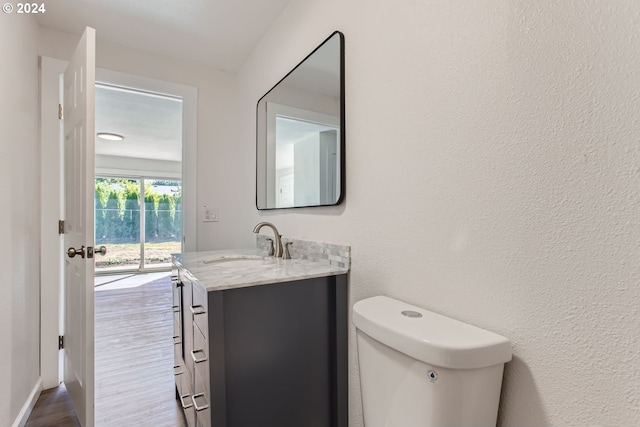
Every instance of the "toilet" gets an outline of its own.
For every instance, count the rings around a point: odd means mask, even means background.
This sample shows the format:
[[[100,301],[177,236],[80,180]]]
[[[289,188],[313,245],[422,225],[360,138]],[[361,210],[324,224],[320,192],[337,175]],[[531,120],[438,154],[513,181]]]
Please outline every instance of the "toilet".
[[[353,322],[356,327],[357,346],[365,427],[475,427],[496,426],[504,364],[512,359],[510,340],[500,335],[385,296],[376,296],[355,303],[353,307]]]

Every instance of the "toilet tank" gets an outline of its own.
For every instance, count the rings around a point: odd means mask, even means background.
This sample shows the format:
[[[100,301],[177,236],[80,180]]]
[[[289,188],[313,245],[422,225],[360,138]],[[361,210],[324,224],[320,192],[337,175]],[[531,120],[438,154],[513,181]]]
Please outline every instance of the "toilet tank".
[[[376,296],[356,303],[353,308],[353,321],[356,327],[357,343],[365,427],[392,427],[495,426],[497,417],[504,363],[511,361],[511,348],[509,340],[497,334],[384,296]]]

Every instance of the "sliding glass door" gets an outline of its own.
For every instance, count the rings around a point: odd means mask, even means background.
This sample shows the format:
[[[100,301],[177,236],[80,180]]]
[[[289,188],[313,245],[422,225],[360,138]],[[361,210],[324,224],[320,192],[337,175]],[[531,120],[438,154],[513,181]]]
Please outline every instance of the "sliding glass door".
[[[109,249],[106,256],[96,258],[96,273],[106,273],[170,268],[171,254],[181,252],[182,232],[182,189],[180,181],[171,179],[157,179],[126,177],[97,177],[95,196],[95,246],[105,245]]]
[[[164,267],[170,267],[172,253],[180,253],[182,237],[182,199],[181,182],[173,180],[145,180],[144,187],[144,235],[142,251],[143,268]]]

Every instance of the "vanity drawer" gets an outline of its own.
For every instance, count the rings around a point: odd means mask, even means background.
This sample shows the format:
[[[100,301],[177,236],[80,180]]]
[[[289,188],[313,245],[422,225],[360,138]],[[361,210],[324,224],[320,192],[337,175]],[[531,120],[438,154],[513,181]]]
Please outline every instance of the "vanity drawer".
[[[192,405],[188,408],[184,409],[184,411],[186,422],[188,427],[194,427],[196,426],[196,422],[195,417],[196,417],[195,412],[195,410]]]
[[[189,356],[193,359],[194,365],[194,383],[195,387],[194,392],[195,394],[204,393],[208,400],[209,394],[209,366],[210,362],[207,341],[199,331],[197,326],[194,323],[194,348],[192,354]]]
[[[177,279],[177,278],[174,280],[172,280],[173,298],[173,307],[179,309],[181,304],[181,287]]]
[[[208,369],[204,366],[208,363],[203,363],[199,364],[196,364],[195,368],[194,379],[194,393],[201,393],[205,395],[208,400],[210,396],[209,389],[209,382]]]
[[[174,369],[174,373],[175,383],[178,394],[178,396],[182,396],[184,394],[183,391],[184,390],[183,383],[183,379],[185,374],[184,371],[184,365],[177,365],[172,369]]]
[[[196,423],[197,427],[210,427],[211,423],[210,408],[208,408],[196,413],[197,419]]]
[[[182,293],[183,300],[182,301],[183,306],[182,313],[182,339],[184,352],[183,357],[187,372],[192,376],[193,374],[193,362],[190,355],[191,350],[193,350],[193,330],[192,325],[193,321],[193,317],[191,309],[193,284],[188,279],[186,275],[182,275],[181,280],[183,284]]]
[[[205,338],[208,338],[208,334],[207,297],[207,291],[201,286],[199,284],[193,283],[192,302],[191,311],[193,314],[193,320]]]
[[[174,312],[173,315],[174,322],[173,331],[174,358],[174,366],[184,365],[183,355],[182,348],[182,333],[180,325],[180,312]]]
[[[179,307],[177,308],[173,307],[173,328],[174,336],[181,336],[181,315]]]
[[[206,395],[202,393],[195,393],[192,398],[193,404],[194,409],[196,414],[196,423],[197,427],[211,427],[210,407],[208,399]]]
[[[183,390],[180,396],[180,403],[184,412],[188,427],[196,427],[196,412],[193,403],[194,403],[192,389],[189,383],[187,385],[187,381],[183,381]],[[182,378],[186,378],[186,371],[185,373]]]
[[[176,343],[176,338],[174,338],[174,366],[180,366],[184,367],[184,362],[182,354],[182,343],[178,340]]]

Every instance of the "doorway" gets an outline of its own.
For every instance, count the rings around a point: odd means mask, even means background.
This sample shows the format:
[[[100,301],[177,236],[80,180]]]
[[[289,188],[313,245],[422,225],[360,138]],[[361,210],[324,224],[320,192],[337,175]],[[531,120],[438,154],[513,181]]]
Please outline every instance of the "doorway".
[[[170,269],[171,254],[182,252],[182,130],[183,103],[180,97],[106,83],[96,83],[96,134],[95,207],[95,245],[108,247],[107,254],[96,259],[96,275],[146,272]]]
[[[181,97],[108,82],[96,83],[96,103],[95,107],[96,137],[94,216],[95,246],[108,248],[106,254],[95,258],[94,304],[95,312],[95,419],[97,427],[152,424],[159,426],[180,426],[183,421],[174,395],[173,374],[169,368],[173,366],[173,344],[170,339],[173,317],[171,306],[172,284],[170,278],[171,254],[183,252],[183,224],[182,205],[183,101]]]

